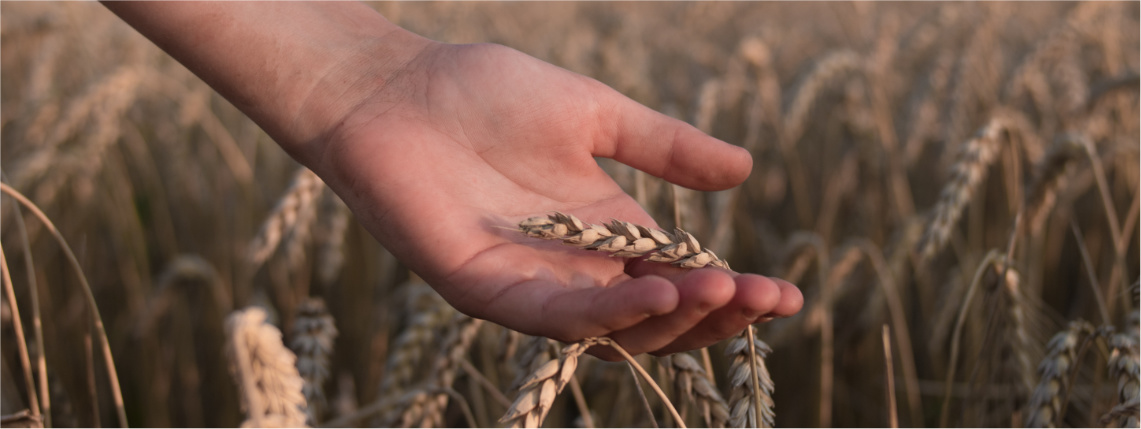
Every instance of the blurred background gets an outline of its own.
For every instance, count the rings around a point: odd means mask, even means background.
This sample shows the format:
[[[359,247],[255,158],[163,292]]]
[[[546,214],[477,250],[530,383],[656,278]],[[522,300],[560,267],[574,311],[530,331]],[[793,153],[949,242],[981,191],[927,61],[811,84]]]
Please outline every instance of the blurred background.
[[[757,326],[772,351],[770,358],[777,426],[885,426],[894,412],[904,426],[1004,426],[1029,424],[1048,410],[1058,425],[1099,426],[1127,421],[1102,417],[1130,399],[1136,423],[1138,244],[1139,36],[1138,2],[834,3],[370,2],[391,21],[432,39],[453,43],[496,42],[593,78],[652,108],[692,123],[717,138],[749,148],[755,159],[753,175],[737,190],[706,194],[677,188],[606,159],[598,162],[666,227],[675,225],[675,205],[685,227],[737,269],[786,278],[802,287],[807,301],[800,316]],[[382,388],[398,336],[414,323],[420,297],[416,279],[356,224],[344,206],[229,103],[96,2],[1,2],[0,12],[0,171],[3,182],[40,207],[65,237],[92,289],[114,357],[128,420],[133,426],[237,426],[243,419],[239,394],[226,357],[224,319],[231,311],[253,305],[264,307],[288,344],[300,336],[297,319],[314,311],[331,317],[338,333],[316,383],[326,399],[315,423],[336,421],[396,393]],[[2,247],[13,293],[3,298],[4,415],[19,412],[44,383],[53,426],[117,425],[105,360],[76,271],[44,225],[6,195],[0,202]],[[493,425],[506,407],[484,395],[474,371],[510,396],[517,335],[485,323],[466,355],[471,367],[454,381],[481,426]],[[626,368],[589,359],[578,372],[585,398],[599,426],[650,426]],[[580,410],[563,393],[546,425],[582,425]],[[890,327],[897,412],[888,407],[883,334]],[[726,388],[721,346],[710,348],[718,386]],[[15,321],[21,321],[32,367],[23,368]],[[1063,377],[1038,368],[1060,357],[1068,358]],[[468,425],[453,403],[445,415],[446,425]],[[1072,331],[1070,348],[1049,339],[1078,321]]]

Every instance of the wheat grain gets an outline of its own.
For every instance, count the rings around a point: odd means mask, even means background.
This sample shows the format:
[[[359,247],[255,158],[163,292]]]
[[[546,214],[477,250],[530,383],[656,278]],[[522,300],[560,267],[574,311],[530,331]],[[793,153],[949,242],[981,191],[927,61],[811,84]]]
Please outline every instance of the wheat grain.
[[[754,345],[750,347],[747,335],[743,333],[731,339],[725,350],[725,355],[731,359],[728,377],[731,391],[729,401],[730,411],[729,426],[737,428],[750,427],[775,427],[775,415],[772,397],[774,386],[764,360],[773,350],[760,339],[754,338]],[[755,405],[754,395],[759,395],[760,409]],[[758,369],[755,376],[752,369],[753,365]],[[750,348],[757,350],[755,354],[751,353]]]
[[[1139,362],[1139,347],[1136,332],[1137,321],[1134,315],[1130,331],[1114,334],[1109,341],[1112,350],[1108,363],[1109,376],[1117,381],[1118,392],[1117,399],[1117,405],[1101,419],[1102,424],[1115,423],[1117,427],[1139,427],[1139,390],[1141,386],[1139,379],[1141,372],[1141,362]]]
[[[944,246],[963,210],[986,177],[988,167],[997,157],[1001,149],[1000,140],[1004,139],[1008,131],[1005,122],[999,119],[992,119],[976,136],[965,143],[958,159],[952,169],[952,177],[944,187],[922,240],[919,245],[920,253],[924,259],[929,259]]]
[[[578,358],[590,347],[599,343],[594,337],[564,347],[558,359],[549,360],[525,378],[519,386],[519,393],[516,400],[499,421],[513,428],[536,428],[540,427],[556,398],[573,376],[578,364]]]
[[[703,249],[692,235],[680,229],[676,229],[671,233],[617,220],[613,220],[604,226],[584,223],[573,215],[556,212],[545,217],[532,217],[520,223],[519,227],[523,233],[531,237],[553,240],[561,240],[566,244],[589,250],[596,250],[610,253],[615,257],[636,257],[647,256],[648,261],[668,263],[683,268],[698,268],[713,266],[728,269],[728,264],[708,249]]]
[[[242,427],[304,427],[306,419],[306,401],[302,390],[305,383],[294,364],[296,356],[284,346],[281,340],[281,331],[266,322],[266,312],[256,306],[232,313],[227,319],[226,328],[228,339],[227,350],[242,396],[242,406],[248,416]]]
[[[439,348],[439,353],[433,364],[432,377],[421,391],[426,393],[450,389],[462,361],[483,321],[456,313],[449,325],[450,329],[443,339]],[[416,395],[414,401],[399,416],[399,427],[412,427],[416,425],[422,427],[439,427],[444,425],[443,416],[449,395],[445,393],[432,393],[426,396]]]
[[[442,330],[455,312],[431,287],[421,281],[412,281],[405,286],[408,290],[407,307],[409,311],[410,319],[405,329],[396,339],[390,349],[390,353],[386,361],[384,376],[379,388],[380,396],[389,402],[378,415],[389,418],[395,411],[400,399],[410,390],[422,364],[421,359],[430,352],[437,330]]]
[[[1036,235],[1044,225],[1057,200],[1057,193],[1066,184],[1066,173],[1070,165],[1082,155],[1082,148],[1071,139],[1060,139],[1036,167],[1035,177],[1026,196],[1026,201],[1023,209],[1024,213],[1023,236],[1030,237]]]
[[[260,232],[251,242],[248,252],[248,260],[255,268],[265,261],[277,248],[286,235],[299,230],[307,231],[307,222],[298,222],[303,219],[312,219],[306,214],[315,208],[313,202],[320,194],[324,188],[324,183],[311,171],[303,167],[298,169],[289,188],[276,205],[262,225]]]
[[[306,402],[309,406],[307,410],[307,424],[315,426],[327,405],[324,384],[330,375],[330,357],[333,352],[333,344],[338,334],[334,319],[329,313],[323,300],[319,298],[308,298],[297,307],[289,346],[297,356],[296,366],[304,382],[303,392]]]
[[[1038,367],[1039,381],[1029,401],[1026,427],[1056,427],[1061,421],[1064,404],[1063,400],[1070,391],[1071,374],[1078,366],[1078,348],[1093,332],[1093,327],[1087,323],[1079,321],[1070,323],[1067,329],[1054,336],[1047,345],[1048,353]]]
[[[674,384],[678,397],[683,398],[690,402],[695,404],[702,417],[706,427],[712,427],[717,428],[724,427],[729,417],[728,407],[724,399],[710,380],[705,370],[693,356],[685,353],[678,353],[669,358],[670,371],[674,373]]]

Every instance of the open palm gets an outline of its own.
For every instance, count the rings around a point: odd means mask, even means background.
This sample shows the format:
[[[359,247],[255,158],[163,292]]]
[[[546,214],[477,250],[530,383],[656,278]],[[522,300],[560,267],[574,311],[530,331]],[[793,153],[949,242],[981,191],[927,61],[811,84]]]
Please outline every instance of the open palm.
[[[641,106],[600,83],[498,45],[433,45],[426,49],[365,103],[358,106],[331,136],[317,165],[312,166],[350,206],[361,223],[387,248],[431,284],[450,303],[462,312],[523,332],[569,341],[605,334],[633,352],[668,353],[711,345],[764,318],[788,316],[799,310],[803,298],[793,285],[776,279],[712,268],[685,271],[665,265],[621,259],[526,237],[511,229],[522,219],[555,211],[569,212],[594,224],[614,218],[655,227],[650,216],[599,167],[593,157],[610,157],[677,184],[699,190],[720,190],[742,183],[752,168],[748,152],[707,136],[688,125]]]

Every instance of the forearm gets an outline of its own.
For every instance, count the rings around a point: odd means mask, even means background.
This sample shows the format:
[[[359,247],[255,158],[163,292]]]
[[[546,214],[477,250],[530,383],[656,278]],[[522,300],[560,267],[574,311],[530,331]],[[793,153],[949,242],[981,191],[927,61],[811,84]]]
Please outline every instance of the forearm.
[[[107,7],[192,71],[257,123],[289,153],[304,163],[320,152],[321,140],[354,108],[388,84],[391,77],[422,49],[432,42],[400,28],[363,4],[355,2],[104,2]]]

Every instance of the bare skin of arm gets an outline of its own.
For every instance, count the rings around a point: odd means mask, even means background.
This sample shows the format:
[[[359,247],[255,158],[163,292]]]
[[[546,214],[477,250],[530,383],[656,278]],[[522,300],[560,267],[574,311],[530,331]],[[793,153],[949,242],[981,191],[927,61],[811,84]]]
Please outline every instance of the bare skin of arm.
[[[361,3],[170,2],[108,2],[106,6],[198,75],[257,123],[294,158],[317,173],[343,199],[370,233],[460,311],[525,333],[569,341],[605,334],[633,353],[665,354],[708,346],[742,331],[749,323],[796,314],[803,300],[796,287],[782,280],[712,268],[683,270],[660,264],[614,258],[530,238],[509,229],[524,218],[556,211],[569,212],[592,224],[615,218],[655,227],[655,221],[598,166],[593,157],[609,157],[682,186],[705,191],[728,189],[746,180],[753,162],[747,151],[708,136],[689,125],[646,108],[598,82],[496,44],[454,45],[432,41],[404,30]]]

